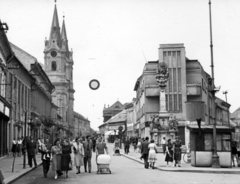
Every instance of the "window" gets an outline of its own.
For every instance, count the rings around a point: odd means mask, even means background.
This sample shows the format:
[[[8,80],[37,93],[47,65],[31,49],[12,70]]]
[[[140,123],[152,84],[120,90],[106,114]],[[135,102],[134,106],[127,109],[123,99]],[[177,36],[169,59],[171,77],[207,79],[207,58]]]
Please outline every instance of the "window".
[[[57,67],[56,61],[52,61],[51,69],[52,71],[56,71]]]

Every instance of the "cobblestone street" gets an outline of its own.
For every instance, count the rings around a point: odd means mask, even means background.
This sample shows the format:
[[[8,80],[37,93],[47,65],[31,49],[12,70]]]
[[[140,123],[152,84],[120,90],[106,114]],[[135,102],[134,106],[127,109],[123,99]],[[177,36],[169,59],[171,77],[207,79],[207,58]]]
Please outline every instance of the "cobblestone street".
[[[76,175],[74,170],[69,172],[69,178],[65,179],[61,176],[56,181],[54,178],[54,173],[50,170],[48,178],[44,178],[42,172],[42,165],[13,183],[18,184],[48,184],[56,183],[61,184],[66,183],[70,184],[85,183],[91,183],[104,184],[108,183],[121,184],[128,184],[132,183],[145,184],[151,183],[172,184],[180,184],[184,182],[186,184],[205,184],[210,183],[227,184],[239,184],[240,179],[240,175],[230,174],[219,174],[197,173],[169,172],[149,169],[144,169],[142,164],[134,161],[123,156],[112,156],[112,144],[108,144],[110,152],[111,158],[112,158],[110,168],[113,174],[96,174],[97,168],[95,162],[95,154],[93,155],[92,162],[93,167],[92,169],[92,173],[85,173],[83,167],[81,169],[81,174]]]

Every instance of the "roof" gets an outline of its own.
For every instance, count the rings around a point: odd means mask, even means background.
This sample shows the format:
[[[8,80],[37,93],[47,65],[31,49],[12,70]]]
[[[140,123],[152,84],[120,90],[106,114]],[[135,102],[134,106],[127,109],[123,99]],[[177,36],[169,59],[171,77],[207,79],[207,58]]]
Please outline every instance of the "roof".
[[[232,113],[230,114],[230,118],[233,119],[240,119],[240,107]]]
[[[33,63],[37,62],[37,59],[25,51],[18,47],[12,43],[10,43],[10,47],[11,45],[12,50],[17,58],[29,72],[31,68],[31,64],[35,64]]]
[[[109,124],[110,123],[122,122],[127,120],[127,116],[125,108],[124,110],[117,114],[111,118],[106,122],[104,122]]]
[[[90,122],[89,120],[79,113],[78,113],[74,111],[74,117],[77,117],[83,120]]]
[[[117,101],[114,103],[114,104],[109,107],[104,109],[103,111],[106,112],[106,111],[119,110],[123,110],[124,108],[125,103],[124,106],[121,102]]]

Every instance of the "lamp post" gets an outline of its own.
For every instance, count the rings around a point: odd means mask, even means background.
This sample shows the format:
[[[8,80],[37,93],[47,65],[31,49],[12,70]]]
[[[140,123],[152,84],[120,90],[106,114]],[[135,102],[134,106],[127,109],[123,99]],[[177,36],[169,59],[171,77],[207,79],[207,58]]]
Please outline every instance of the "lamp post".
[[[230,119],[229,110],[229,106],[228,108],[227,117],[229,126],[230,128]],[[225,94],[225,100],[227,104],[227,97],[228,91],[223,91],[224,96]]]
[[[213,53],[213,49],[212,32],[212,26],[211,9],[211,0],[209,0],[209,10],[210,28],[210,43],[211,61],[211,65],[212,83],[211,91],[212,95],[212,105],[213,111],[212,115],[213,119],[213,153],[212,160],[213,158],[212,167],[215,168],[220,168],[219,159],[219,157],[217,153],[217,141],[216,136],[217,138],[216,129],[216,115],[215,98],[215,94],[217,91],[216,89],[215,91],[214,78],[214,68]]]

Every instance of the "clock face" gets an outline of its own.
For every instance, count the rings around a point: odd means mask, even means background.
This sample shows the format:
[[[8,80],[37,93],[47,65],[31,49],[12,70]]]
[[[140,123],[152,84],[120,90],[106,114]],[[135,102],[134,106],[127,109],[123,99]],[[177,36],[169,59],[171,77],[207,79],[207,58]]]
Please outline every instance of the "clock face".
[[[52,51],[51,54],[52,57],[56,57],[57,56],[57,52],[56,51]]]

